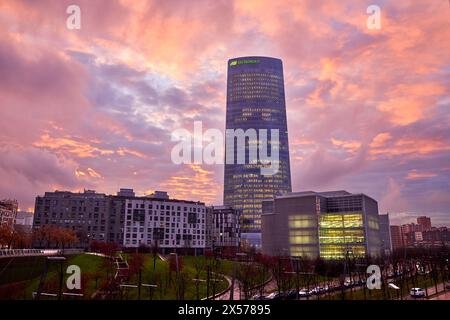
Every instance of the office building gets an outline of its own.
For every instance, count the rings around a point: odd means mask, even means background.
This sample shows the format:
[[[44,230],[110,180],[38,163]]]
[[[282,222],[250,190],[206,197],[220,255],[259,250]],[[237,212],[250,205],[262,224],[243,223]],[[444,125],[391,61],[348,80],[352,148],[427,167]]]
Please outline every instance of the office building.
[[[261,224],[262,200],[291,191],[291,184],[288,137],[284,85],[282,60],[266,57],[242,57],[228,60],[226,124],[226,129],[236,130],[241,129],[246,132],[253,129],[259,133],[261,129],[266,129],[270,141],[270,129],[277,129],[279,133],[279,141],[274,143],[274,147],[279,153],[278,171],[272,175],[261,175],[261,168],[266,165],[260,161],[250,161],[249,147],[258,145],[259,136],[255,140],[250,135],[245,145],[245,164],[237,164],[237,147],[233,148],[232,163],[226,161],[224,171],[224,205],[230,206],[242,212],[241,234],[242,240],[253,246],[259,247],[261,243]],[[226,145],[227,151],[230,146]]]
[[[391,238],[392,250],[394,251],[403,247],[404,247],[403,242],[403,238],[401,230],[401,227],[397,225],[391,225],[390,228]]]
[[[405,247],[411,246],[422,238],[420,234],[422,230],[422,226],[414,223],[408,223],[410,224],[405,224],[401,225],[401,230],[403,246],[407,246]]]
[[[211,211],[212,219],[212,224],[210,228],[211,232],[211,246],[215,249],[220,248],[223,252],[223,250],[227,250],[230,252],[236,252],[240,245],[240,211],[235,209],[230,206],[213,206]]]
[[[155,246],[163,253],[178,251],[183,253],[202,254],[206,249],[217,248],[236,251],[240,243],[240,211],[228,206],[207,207],[201,202],[173,199],[165,191],[156,191],[150,195],[136,196],[133,189],[122,189],[115,195],[108,195],[90,190],[86,190],[82,193],[76,193],[65,191],[46,192],[43,196],[36,196],[34,220],[34,229],[48,224],[71,229],[75,232],[79,240],[78,246],[87,248],[92,241],[115,242],[121,247],[136,248],[142,246]]]
[[[427,247],[446,246],[450,245],[450,232],[447,227],[433,227],[431,224],[431,218],[425,216],[417,217],[417,223],[410,223],[399,226],[391,226],[391,240],[393,245],[393,249],[420,247]]]
[[[417,224],[420,225],[422,230],[420,231],[426,231],[431,229],[432,228],[431,221],[431,217],[421,216],[417,218]]]
[[[450,229],[446,227],[433,227],[423,232],[422,233],[422,242],[424,246],[436,246],[434,247],[450,246]]]
[[[15,216],[14,229],[17,231],[25,233],[31,233],[33,224],[33,213],[31,212],[18,211],[16,217]]]
[[[5,199],[1,200],[0,201],[0,225],[5,224],[11,227],[13,227],[15,219],[17,214],[18,208],[18,204],[17,200]]]
[[[384,255],[389,255],[392,251],[391,238],[390,227],[389,214],[385,214],[383,215],[379,215],[380,236],[382,253],[386,254]]]
[[[279,255],[301,256],[312,258],[321,257],[325,259],[342,259],[350,255],[352,257],[379,256],[381,248],[379,228],[378,207],[377,202],[364,194],[354,194],[344,191],[320,192],[307,191],[290,193],[263,201],[262,230],[262,252],[271,256]]]
[[[92,240],[101,241],[109,241],[107,234],[109,224],[110,204],[110,199],[107,195],[90,190],[84,190],[84,192],[76,193],[65,191],[45,192],[44,196],[37,196],[35,202],[35,209],[33,227],[38,228],[44,225],[54,225],[73,230],[77,236],[79,241],[79,246],[87,248]]]
[[[5,199],[1,200],[0,201],[0,225],[5,224],[11,227],[13,227],[15,219],[17,214],[18,208],[18,204],[17,200]]]
[[[207,208],[204,203],[184,200],[169,199],[166,193],[162,194],[160,193],[147,196],[130,198],[125,200],[125,220],[123,246],[128,247],[137,247],[141,245],[156,246],[164,252],[172,251],[171,249],[184,249],[185,252],[191,252],[202,253],[207,245],[206,229],[207,221]]]

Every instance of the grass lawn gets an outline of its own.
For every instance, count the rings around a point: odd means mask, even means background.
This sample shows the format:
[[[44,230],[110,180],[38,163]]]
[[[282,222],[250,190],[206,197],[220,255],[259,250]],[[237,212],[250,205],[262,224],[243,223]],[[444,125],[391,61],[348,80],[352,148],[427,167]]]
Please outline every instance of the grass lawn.
[[[67,267],[70,265],[75,265],[79,266],[81,270],[82,290],[84,295],[83,299],[89,299],[96,289],[95,290],[96,281],[93,274],[97,272],[99,273],[98,284],[104,279],[106,279],[106,273],[102,268],[102,263],[103,259],[102,257],[86,254],[79,254],[81,255],[68,256],[66,261],[63,262],[63,292],[67,291],[65,284],[68,276],[71,276],[66,273]],[[53,293],[57,293],[59,286],[60,265],[58,261],[54,261],[50,263],[45,283],[47,287],[43,290]],[[44,266],[42,266],[39,271],[39,275],[30,280],[26,288],[24,297],[27,299],[32,299],[32,292],[37,291],[40,281],[40,273],[44,270]],[[56,299],[54,298],[46,298],[49,299]],[[41,299],[45,299],[43,296]]]
[[[46,257],[38,256],[33,257],[27,257],[5,258],[0,258],[0,286],[6,284],[17,282],[26,281],[31,279],[39,275],[43,269],[45,265]]]
[[[170,270],[168,261],[163,261],[157,257],[155,267],[152,254],[145,254],[144,259],[144,265],[141,276],[142,283],[158,285],[152,289],[141,287],[141,299],[173,300],[177,298],[176,272]],[[194,300],[206,297],[208,291],[206,281],[207,276],[206,267],[207,263],[211,263],[213,259],[209,259],[204,256],[179,256],[182,266],[180,274],[181,281],[184,285],[181,289],[184,293],[184,299]],[[210,277],[219,281],[210,281],[209,295],[220,292],[228,287],[228,282],[221,275],[213,275]],[[230,273],[232,268],[232,261],[220,260],[216,273],[225,274]],[[138,299],[138,288],[124,288],[122,298],[125,299]],[[128,283],[134,285],[138,283],[138,275],[134,275]],[[126,255],[126,259],[132,259],[130,255]]]
[[[218,274],[212,274],[209,289],[205,281],[207,277],[206,266],[213,263],[214,259],[203,256],[180,256],[182,267],[180,275],[182,285],[180,289],[184,292],[184,299],[200,299],[205,298],[207,294],[219,293],[228,287],[228,282],[221,274],[232,275],[233,261],[219,260],[216,268],[211,268]],[[21,257],[13,260],[3,259],[0,263],[0,284],[4,297],[0,295],[0,299],[32,299],[32,293],[37,291],[40,281],[40,277],[45,267],[46,257]],[[141,287],[141,299],[173,300],[177,298],[177,275],[175,271],[170,271],[169,262],[161,260],[158,256],[154,263],[152,254],[144,254],[144,265],[141,276],[143,284],[156,284],[157,288],[150,289],[146,287]],[[65,273],[69,265],[76,265],[80,267],[81,271],[83,297],[75,299],[90,299],[93,293],[106,281],[108,274],[112,275],[115,270],[108,270],[106,260],[98,256],[86,254],[80,254],[67,257],[63,264],[63,292],[67,292],[66,281],[69,274]],[[49,267],[43,292],[58,293],[59,287],[60,261],[51,261]],[[124,288],[121,297],[125,299],[138,299],[138,288]],[[138,274],[134,274],[127,283],[133,285],[138,284]],[[132,255],[123,253],[124,258],[130,262]],[[41,299],[57,299],[54,297],[47,297],[41,296]],[[74,299],[69,297],[63,297],[63,299]]]

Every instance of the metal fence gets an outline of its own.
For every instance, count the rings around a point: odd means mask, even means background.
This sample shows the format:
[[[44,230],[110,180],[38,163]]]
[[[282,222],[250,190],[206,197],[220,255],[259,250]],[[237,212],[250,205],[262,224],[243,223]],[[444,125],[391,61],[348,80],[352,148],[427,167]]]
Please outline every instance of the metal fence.
[[[9,257],[32,256],[44,256],[61,255],[65,255],[78,254],[84,251],[81,249],[0,249],[0,258],[5,257]]]

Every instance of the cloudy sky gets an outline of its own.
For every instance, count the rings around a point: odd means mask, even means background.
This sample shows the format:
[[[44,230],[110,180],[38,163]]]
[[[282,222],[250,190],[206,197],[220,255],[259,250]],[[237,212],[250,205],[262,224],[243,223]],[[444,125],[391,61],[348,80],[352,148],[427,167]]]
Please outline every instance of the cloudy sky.
[[[173,197],[205,201],[209,204],[221,204],[222,198],[223,165],[173,165],[170,158],[172,131],[179,128],[192,130],[194,120],[203,121],[203,129],[214,128],[223,129],[225,124],[226,62],[229,58],[248,55],[264,55],[282,58],[284,66],[293,189],[322,191],[336,189],[366,193],[379,201],[380,212],[390,212],[393,222],[409,222],[415,216],[424,214],[432,216],[436,224],[450,224],[450,5],[446,0],[412,1],[246,1],[182,1],[90,0],[50,1],[0,0],[0,197],[18,198],[21,209],[33,209],[35,196],[54,189],[78,191],[87,188],[113,194],[121,187],[132,187],[141,195],[157,190],[168,190]],[[66,7],[76,3],[81,9],[81,30],[66,29]],[[366,8],[372,3],[381,6],[381,30],[368,30]]]

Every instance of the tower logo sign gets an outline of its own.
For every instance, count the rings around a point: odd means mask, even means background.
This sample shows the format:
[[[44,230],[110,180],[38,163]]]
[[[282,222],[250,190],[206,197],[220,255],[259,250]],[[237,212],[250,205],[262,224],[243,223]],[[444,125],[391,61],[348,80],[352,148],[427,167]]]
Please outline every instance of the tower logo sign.
[[[229,65],[230,67],[238,65],[247,64],[258,64],[260,61],[257,59],[244,59],[240,60],[235,60],[231,61]]]

